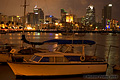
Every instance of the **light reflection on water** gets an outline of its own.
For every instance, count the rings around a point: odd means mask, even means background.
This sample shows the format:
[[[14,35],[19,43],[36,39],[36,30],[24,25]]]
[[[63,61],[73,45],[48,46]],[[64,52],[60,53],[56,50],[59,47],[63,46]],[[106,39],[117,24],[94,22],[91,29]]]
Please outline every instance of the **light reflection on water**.
[[[104,46],[106,47],[100,46],[98,46],[96,50],[96,53],[95,50],[96,45],[90,46],[86,46],[85,49],[85,53],[88,55],[94,55],[94,52],[95,54],[95,55],[100,57],[104,58],[108,57],[109,46],[111,45],[118,46],[120,47],[120,34],[117,34],[117,36],[111,36],[111,34],[106,35],[102,35],[98,33],[86,33],[86,35],[82,37],[76,36],[78,37],[74,36],[74,39],[88,40],[92,40],[96,42],[96,44],[106,45]],[[57,32],[57,36],[56,33],[43,33],[31,32],[27,32],[29,33],[25,33],[27,40],[29,40],[33,42],[35,41],[36,42],[41,42],[46,40],[55,39],[72,39],[72,37],[70,36],[67,37],[62,35],[58,33]],[[21,46],[22,44],[21,37],[22,33],[9,33],[5,34],[0,34],[0,43],[8,43],[17,45],[17,48]],[[112,74],[112,71],[114,74],[114,72],[111,67],[112,65],[119,64],[120,66],[120,48],[118,48],[112,47],[109,54],[109,58],[108,63],[111,65],[108,68],[107,74]],[[2,80],[9,80],[4,76],[8,76],[10,80],[16,80],[14,79],[15,77],[11,70],[8,66],[4,65],[0,66],[0,73],[1,71],[1,67],[2,69],[3,74],[1,72],[0,74],[0,79],[2,76]],[[57,46],[56,44],[54,45],[46,45],[38,46],[39,45],[35,46],[38,47],[48,49],[51,51]],[[75,78],[81,79],[81,77],[76,77],[71,79],[77,79]],[[24,46],[30,46],[32,45],[25,44],[24,42]],[[67,80],[67,79],[70,80],[70,78],[66,78],[66,79],[61,79],[63,80]],[[79,48],[75,48],[78,50],[79,50]],[[3,70],[8,70],[6,71],[5,72]],[[118,74],[117,72],[116,74]],[[25,80],[27,80],[26,78]],[[58,78],[57,80],[59,80]]]

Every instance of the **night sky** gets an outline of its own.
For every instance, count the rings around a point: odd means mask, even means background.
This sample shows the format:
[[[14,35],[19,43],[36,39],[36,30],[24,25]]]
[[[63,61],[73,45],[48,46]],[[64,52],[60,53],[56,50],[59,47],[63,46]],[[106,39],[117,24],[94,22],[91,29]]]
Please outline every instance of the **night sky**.
[[[87,7],[91,4],[95,7],[96,13],[96,17],[97,21],[99,20],[100,22],[101,18],[101,12],[104,6],[110,3],[114,4],[113,5],[112,16],[113,19],[116,19],[120,21],[120,0],[27,0],[27,4],[29,4],[29,6],[27,8],[27,12],[33,12],[33,8],[36,4],[40,9],[41,7],[44,11],[45,15],[52,15],[58,18],[60,18],[60,9],[63,8],[69,13],[71,12],[72,13],[77,15],[77,17],[80,17],[85,16],[86,10]],[[24,0],[0,0],[0,13],[7,15],[16,15],[23,16],[23,7],[19,6],[24,4]]]

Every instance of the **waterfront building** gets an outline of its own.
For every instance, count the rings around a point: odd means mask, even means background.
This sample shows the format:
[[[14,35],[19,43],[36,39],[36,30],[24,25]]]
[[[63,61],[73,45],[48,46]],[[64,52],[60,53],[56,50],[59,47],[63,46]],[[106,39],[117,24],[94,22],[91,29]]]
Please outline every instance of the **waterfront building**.
[[[90,25],[95,25],[96,22],[96,20],[95,20],[95,9],[93,5],[90,5],[86,9],[87,11],[86,11],[86,16],[85,16],[85,26],[87,26],[88,28],[91,27]],[[93,26],[92,27],[93,27]]]
[[[108,24],[107,25],[108,20],[111,20],[112,18],[112,4],[109,4],[105,6],[104,7],[102,10],[102,24],[103,28],[107,28]],[[110,28],[109,26],[108,28]]]

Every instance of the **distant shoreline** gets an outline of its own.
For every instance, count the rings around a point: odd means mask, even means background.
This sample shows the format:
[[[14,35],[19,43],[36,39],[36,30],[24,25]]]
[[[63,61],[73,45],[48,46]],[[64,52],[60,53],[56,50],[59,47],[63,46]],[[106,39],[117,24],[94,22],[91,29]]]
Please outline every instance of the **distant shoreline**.
[[[41,32],[52,33],[62,33],[67,31],[54,30],[25,30],[24,32]],[[120,31],[74,31],[74,33],[120,33]],[[6,33],[12,33],[19,32],[23,32],[22,30],[17,30],[19,31],[10,30],[12,31],[6,31]],[[68,33],[73,33],[73,31],[68,31]],[[1,31],[1,30],[0,29],[0,31]]]

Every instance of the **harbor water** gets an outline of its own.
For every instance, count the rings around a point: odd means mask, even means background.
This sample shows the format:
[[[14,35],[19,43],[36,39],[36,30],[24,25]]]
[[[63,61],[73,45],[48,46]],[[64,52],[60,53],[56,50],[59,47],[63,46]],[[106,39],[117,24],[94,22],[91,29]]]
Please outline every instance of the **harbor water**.
[[[71,35],[69,36],[63,35],[60,33],[53,33],[31,32],[25,32],[26,39],[33,42],[42,42],[46,40],[55,39],[66,39],[83,40],[91,40],[95,41],[97,45],[87,46],[85,47],[85,51],[86,55],[91,55],[89,56],[95,55],[105,59],[108,60],[109,65],[107,70],[105,74],[101,74],[86,75],[73,77],[60,78],[48,79],[16,79],[15,75],[14,74],[8,65],[2,64],[0,64],[0,80],[74,80],[72,79],[78,80],[99,79],[99,80],[104,79],[109,79],[120,80],[120,71],[116,71],[111,68],[115,65],[120,65],[120,34],[118,34],[114,36],[110,33],[107,35],[103,35],[99,33],[87,33],[83,36],[76,36],[72,37]],[[23,46],[26,47],[32,47],[31,45],[24,43],[21,40],[22,33],[7,33],[5,34],[0,34],[0,44],[4,44],[8,43],[9,44],[13,44],[14,46],[13,48],[17,49]],[[43,44],[45,45],[35,46],[36,47],[41,47],[39,48],[49,49],[49,51],[53,51],[57,44]],[[79,47],[75,49],[76,51],[79,50]],[[109,77],[105,75],[106,74],[111,76],[109,76]]]

